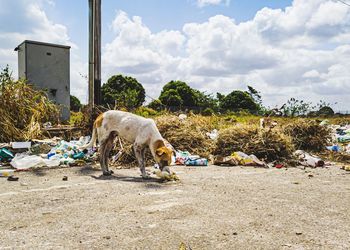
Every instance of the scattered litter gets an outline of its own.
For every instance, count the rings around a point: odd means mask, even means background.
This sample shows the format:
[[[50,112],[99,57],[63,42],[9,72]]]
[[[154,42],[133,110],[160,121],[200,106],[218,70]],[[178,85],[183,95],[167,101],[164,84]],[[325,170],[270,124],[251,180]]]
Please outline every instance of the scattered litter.
[[[29,149],[31,146],[31,142],[11,142],[10,144],[13,149]]]
[[[52,128],[52,126],[51,122],[47,122],[43,124],[43,127],[46,129]]]
[[[340,168],[346,171],[350,171],[350,166],[348,165],[347,166],[343,166]]]
[[[205,134],[212,140],[216,140],[218,138],[219,134],[217,129],[212,130],[210,133],[208,132]]]
[[[342,151],[341,150],[342,148],[338,145],[334,145],[332,146],[327,146],[326,148],[331,151],[336,152]]]
[[[323,167],[325,164],[325,162],[320,158],[312,155],[301,150],[298,150],[294,152],[294,155],[298,158],[299,162],[301,165],[315,168],[318,167]]]
[[[188,249],[185,243],[183,242],[181,242],[179,246],[179,249],[177,250],[183,250],[192,249],[189,247]]]
[[[284,167],[284,164],[275,164],[275,168],[280,169]]]
[[[234,157],[230,156],[225,157],[221,156],[217,156],[215,157],[214,158],[214,165],[224,165],[235,166],[239,165],[237,161]]]
[[[176,151],[175,164],[178,165],[185,165],[185,163],[190,156],[190,153],[187,151]]]
[[[253,154],[249,155],[246,154],[242,152],[238,151],[239,152],[234,152],[231,156],[236,160],[238,161],[239,165],[248,166],[261,166],[265,167],[266,165],[266,163],[260,160],[254,155]]]
[[[164,171],[157,170],[153,172],[162,180],[165,181],[179,181],[179,178],[174,172],[170,173],[166,171],[162,170]]]
[[[221,165],[240,166],[256,166],[267,167],[266,163],[260,160],[254,155],[248,155],[242,152],[238,151],[233,153],[232,154],[231,156],[223,157],[219,156],[215,157],[214,162],[215,165]]]
[[[10,160],[15,157],[14,156],[12,153],[13,152],[11,152],[5,148],[1,148],[0,151],[0,161],[5,161],[5,162]]]
[[[8,177],[7,180],[10,181],[18,181],[19,179],[20,178],[12,175]]]
[[[50,151],[52,147],[49,144],[45,143],[40,144],[42,143],[38,144],[36,144],[31,147],[29,151],[30,151],[31,154],[36,155],[42,154],[46,154]]]
[[[16,154],[15,158],[13,158],[10,164],[11,164],[11,166],[18,170],[26,170],[34,168],[39,168],[45,166],[46,164],[44,160],[44,159],[39,156],[35,155],[29,155],[25,153],[23,154]]]
[[[0,169],[0,177],[7,177],[13,175],[15,171],[14,169]]]
[[[320,123],[321,126],[325,126],[329,125],[329,120],[326,119],[324,120]]]
[[[187,115],[185,114],[181,114],[177,117],[179,117],[179,120],[183,121],[183,120],[187,119]]]
[[[197,156],[191,156],[186,160],[185,165],[188,166],[208,166],[208,160],[205,158],[201,158]]]
[[[44,162],[47,167],[58,167],[60,164],[60,160],[58,159],[53,158],[49,159],[43,159]]]

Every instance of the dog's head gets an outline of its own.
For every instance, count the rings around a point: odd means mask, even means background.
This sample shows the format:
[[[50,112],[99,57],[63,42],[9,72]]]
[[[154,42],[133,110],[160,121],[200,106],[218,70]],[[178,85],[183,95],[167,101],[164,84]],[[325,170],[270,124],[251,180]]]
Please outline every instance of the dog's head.
[[[171,148],[167,147],[166,146],[164,142],[165,141],[158,141],[156,142],[155,153],[155,159],[158,164],[160,168],[160,170],[163,170],[163,168],[170,165],[171,164],[173,152]]]

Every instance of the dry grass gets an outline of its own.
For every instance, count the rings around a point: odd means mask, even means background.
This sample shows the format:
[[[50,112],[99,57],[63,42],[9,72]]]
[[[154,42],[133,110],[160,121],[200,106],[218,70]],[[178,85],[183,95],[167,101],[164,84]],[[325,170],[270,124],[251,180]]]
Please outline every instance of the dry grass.
[[[178,150],[188,151],[192,154],[201,155],[199,156],[208,157],[215,147],[215,142],[209,139],[206,133],[219,128],[220,124],[220,120],[216,117],[208,117],[193,115],[181,122],[177,116],[168,116],[158,117],[156,120],[157,126],[160,132],[165,139],[168,140],[171,145]]]
[[[254,116],[239,117],[231,116],[222,117],[216,116],[205,116],[190,114],[187,119],[181,121],[178,116],[170,114],[164,114],[154,118],[158,128],[163,137],[171,143],[176,150],[188,151],[192,154],[200,155],[202,157],[209,157],[211,154],[216,155],[227,156],[236,151],[241,151],[247,154],[254,154],[259,158],[270,162],[275,160],[282,161],[287,164],[294,161],[292,154],[296,149],[302,149],[307,151],[327,153],[328,152],[322,152],[329,143],[331,132],[328,128],[319,125],[319,121],[307,119],[275,118],[279,124],[277,128],[271,129],[260,129],[258,125],[260,117]],[[136,161],[131,144],[124,142],[124,152],[116,164],[120,166],[127,167],[136,166]],[[216,128],[219,132],[219,137],[217,141],[209,139],[206,133],[211,131]],[[348,161],[350,157],[338,154],[331,157],[335,160]],[[154,163],[149,150],[146,155],[148,165]],[[119,150],[119,142],[116,146],[110,155],[116,154]]]
[[[222,129],[219,136],[214,154],[225,156],[230,155],[236,151],[241,151],[247,154],[253,154],[262,159],[269,161],[285,159],[290,158],[294,148],[290,137],[285,135],[278,130],[269,130],[261,129],[256,125],[239,124],[223,130]]]
[[[215,142],[211,140],[206,136],[206,132],[210,132],[215,128],[219,128],[221,122],[218,117],[208,117],[193,115],[189,117],[184,121],[180,121],[178,117],[174,115],[163,115],[165,116],[160,116],[155,119],[158,128],[163,137],[168,140],[171,145],[178,150],[188,151],[192,154],[196,154],[207,158],[211,154],[215,147]],[[136,163],[131,144],[124,143],[124,153],[117,162],[124,164]],[[148,150],[146,157],[149,163],[153,162],[150,152]],[[119,149],[118,143],[113,153],[117,152]]]
[[[3,83],[0,95],[0,141],[5,142],[14,141],[29,140],[34,138],[38,139],[42,137],[42,133],[41,128],[43,123],[49,121],[52,123],[57,123],[59,111],[57,106],[50,101],[49,100],[43,91],[39,91],[34,89],[29,85],[22,81],[15,82],[11,81],[12,82]]]
[[[283,131],[286,135],[289,135],[292,139],[293,144],[296,149],[300,149],[308,151],[316,152],[325,150],[325,147],[328,146],[331,140],[331,131],[328,127],[324,126],[320,126],[318,122],[311,120],[297,119],[284,126]]]

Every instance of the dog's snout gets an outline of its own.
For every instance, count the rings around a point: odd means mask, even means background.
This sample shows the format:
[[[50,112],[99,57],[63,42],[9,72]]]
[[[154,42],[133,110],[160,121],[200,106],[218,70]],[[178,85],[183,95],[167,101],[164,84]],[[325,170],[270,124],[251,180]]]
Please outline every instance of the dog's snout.
[[[163,160],[160,161],[160,166],[163,167],[170,165],[168,163],[168,161],[164,160]]]

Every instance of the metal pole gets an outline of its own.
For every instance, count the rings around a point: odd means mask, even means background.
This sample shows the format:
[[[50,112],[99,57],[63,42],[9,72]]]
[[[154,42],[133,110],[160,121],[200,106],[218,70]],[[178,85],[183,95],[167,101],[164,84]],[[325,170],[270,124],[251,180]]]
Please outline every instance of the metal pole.
[[[94,24],[93,22],[94,30],[94,39],[93,43],[94,51],[94,105],[100,105],[101,103],[101,0],[94,0]]]
[[[90,0],[88,1],[89,5],[89,71],[88,84],[89,96],[88,100],[89,106],[90,111],[92,112],[94,104],[94,57],[93,48],[94,36],[93,31],[94,7],[94,0]]]

